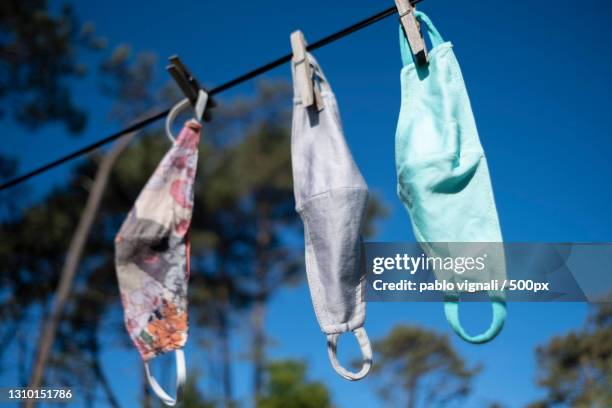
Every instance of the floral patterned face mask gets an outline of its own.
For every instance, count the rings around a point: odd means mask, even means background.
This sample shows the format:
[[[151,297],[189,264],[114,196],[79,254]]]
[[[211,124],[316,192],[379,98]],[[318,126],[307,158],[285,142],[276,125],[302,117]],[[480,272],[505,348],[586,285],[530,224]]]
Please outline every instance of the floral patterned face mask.
[[[186,343],[188,327],[187,304],[187,286],[189,278],[189,234],[193,205],[193,186],[196,173],[201,126],[197,121],[193,120],[186,123],[172,147],[167,153],[142,191],[116,237],[115,241],[117,274],[125,316],[125,323],[129,334],[144,360],[147,377],[154,392],[168,405],[173,405],[177,402],[161,388],[150,372],[148,363],[157,356],[172,351],[176,351],[177,375],[177,395],[185,379],[185,358],[182,349]]]

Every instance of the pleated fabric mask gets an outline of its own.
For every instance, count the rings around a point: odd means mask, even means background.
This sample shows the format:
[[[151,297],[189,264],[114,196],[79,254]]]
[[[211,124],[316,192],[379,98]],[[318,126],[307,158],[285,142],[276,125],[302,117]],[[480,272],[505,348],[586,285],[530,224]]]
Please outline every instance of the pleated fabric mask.
[[[153,390],[166,405],[174,405],[177,401],[165,392],[150,373],[149,362],[157,356],[172,351],[176,351],[177,379],[177,397],[185,379],[185,359],[183,349],[188,335],[187,290],[190,271],[189,256],[190,251],[189,234],[192,216],[194,194],[193,189],[197,165],[201,126],[196,120],[190,120],[184,126],[176,139],[141,192],[115,239],[116,259],[116,268],[124,311],[126,328],[144,362],[146,375]]]
[[[429,34],[433,48],[429,56],[429,63],[424,66],[415,66],[409,44],[400,26],[400,44],[403,66],[401,73],[401,92],[402,100],[396,136],[396,167],[398,178],[398,194],[409,212],[415,236],[429,256],[466,256],[459,251],[466,246],[452,243],[483,243],[482,247],[488,252],[487,272],[480,278],[505,279],[504,251],[501,246],[502,237],[486,159],[480,141],[463,77],[450,42],[445,42],[428,17],[421,11],[415,14]],[[471,343],[481,343],[491,340],[501,331],[507,315],[503,292],[490,291],[489,295],[492,301],[493,316],[490,328],[480,335],[470,336],[461,326],[458,310],[459,292],[445,293],[445,314],[451,326],[460,337]],[[437,278],[445,275],[437,271]]]
[[[312,66],[314,84],[323,106],[320,112],[315,106],[307,107],[303,104],[304,77],[296,74],[295,64],[292,65],[295,98],[294,103],[291,150],[296,208],[304,223],[306,273],[315,313],[322,331],[326,334],[330,361],[337,373],[348,380],[358,380],[368,375],[372,362],[372,348],[365,329],[364,271],[360,269],[362,223],[367,204],[368,193],[367,186],[353,159],[345,140],[340,120],[336,99],[318,64],[312,55],[306,52],[306,62]],[[350,372],[339,364],[336,353],[338,337],[348,331],[354,332],[361,349],[364,364],[358,373]]]

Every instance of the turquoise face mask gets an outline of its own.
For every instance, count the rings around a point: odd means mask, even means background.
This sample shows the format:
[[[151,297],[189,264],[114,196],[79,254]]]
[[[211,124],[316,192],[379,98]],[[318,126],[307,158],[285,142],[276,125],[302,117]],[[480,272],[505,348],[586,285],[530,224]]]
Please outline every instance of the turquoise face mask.
[[[407,40],[400,26],[400,43],[403,66],[401,73],[401,89],[402,101],[396,137],[396,165],[398,177],[398,194],[409,212],[415,236],[429,256],[453,256],[452,244],[435,244],[440,243],[463,243],[467,242],[500,243],[502,239],[487,163],[479,138],[470,103],[461,72],[450,42],[445,42],[428,17],[420,12],[416,12],[417,18],[427,29],[433,48],[429,55],[429,65],[415,67]],[[460,324],[458,310],[459,294],[446,292],[445,297],[445,315],[454,331],[465,340],[472,343],[484,343],[495,337],[501,330],[505,321],[506,311],[503,292],[488,292],[492,300],[493,316],[492,324],[486,332],[476,336],[468,335]],[[500,244],[489,244],[489,257],[493,268],[486,274],[494,274],[495,279],[505,279],[505,262],[503,250]]]

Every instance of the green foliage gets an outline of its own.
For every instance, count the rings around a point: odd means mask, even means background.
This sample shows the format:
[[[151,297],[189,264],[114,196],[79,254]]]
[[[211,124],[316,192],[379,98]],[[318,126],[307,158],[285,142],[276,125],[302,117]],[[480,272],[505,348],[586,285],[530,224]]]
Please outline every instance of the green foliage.
[[[465,397],[469,394],[471,380],[478,372],[480,368],[469,368],[464,361],[453,348],[446,336],[418,327],[400,325],[395,327],[387,336],[374,342],[373,346],[375,363],[372,369],[371,375],[379,380],[381,384],[378,390],[381,397],[386,400],[407,399],[407,406],[411,408],[417,407],[422,402],[422,406],[444,406]]]
[[[84,190],[71,187],[69,191],[52,193],[45,202],[36,204],[22,212],[19,218],[7,220],[0,227],[0,235],[11,238],[0,240],[0,276],[4,288],[10,296],[3,298],[0,316],[6,318],[20,316],[31,306],[44,301],[55,288],[58,276],[71,233],[75,228],[85,197]]]
[[[50,13],[46,0],[3,0],[0,4],[0,34],[3,40],[0,46],[0,67],[3,73],[0,79],[0,98],[9,106],[15,119],[26,127],[35,128],[47,122],[56,121],[63,122],[70,132],[76,133],[83,129],[86,119],[85,113],[72,98],[68,81],[83,75],[84,67],[76,61],[76,51],[78,47],[89,49],[99,49],[104,47],[104,40],[94,36],[92,25],[83,26],[81,31],[70,6],[64,6],[56,16]],[[0,110],[0,114],[7,114],[7,110]]]
[[[591,408],[612,407],[612,304],[599,304],[585,327],[551,339],[547,344],[537,348],[536,353],[539,369],[539,383],[547,392],[547,397],[529,406],[533,408],[562,407]]]
[[[121,123],[132,123],[155,103],[157,98],[152,91],[150,86],[154,78],[157,56],[152,52],[143,52],[133,56],[129,45],[120,43],[100,65],[99,70],[100,74],[100,89],[106,95],[114,99],[115,103],[109,115]]]
[[[306,380],[306,364],[299,361],[285,360],[269,363],[266,369],[267,381],[262,395],[257,403],[257,408],[284,408],[288,407],[297,408],[321,408],[332,407],[331,399],[328,391],[324,384]]]

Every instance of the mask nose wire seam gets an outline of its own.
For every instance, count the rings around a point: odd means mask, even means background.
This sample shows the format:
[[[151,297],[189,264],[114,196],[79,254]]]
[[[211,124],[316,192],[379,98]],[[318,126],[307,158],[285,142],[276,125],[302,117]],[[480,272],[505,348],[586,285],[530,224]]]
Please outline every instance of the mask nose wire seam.
[[[360,380],[369,374],[372,364],[372,349],[370,341],[364,328],[360,327],[352,331],[357,340],[361,350],[363,361],[363,365],[360,371],[356,373],[349,371],[343,367],[342,367],[337,358],[337,343],[340,333],[327,334],[328,353],[331,364],[337,373],[344,378],[351,381],[355,381]]]

